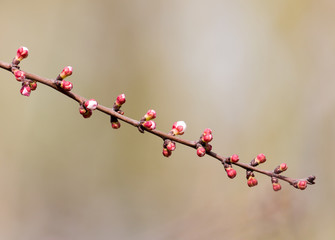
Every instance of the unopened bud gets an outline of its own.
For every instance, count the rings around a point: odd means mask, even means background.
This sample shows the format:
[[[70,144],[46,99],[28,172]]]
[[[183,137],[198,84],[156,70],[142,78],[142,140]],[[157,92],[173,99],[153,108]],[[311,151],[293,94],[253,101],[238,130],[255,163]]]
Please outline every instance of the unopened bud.
[[[147,113],[146,113],[144,117],[145,121],[148,121],[156,118],[156,114],[155,110],[151,109],[150,110],[149,109]]]
[[[19,62],[28,56],[29,51],[28,48],[21,46],[23,47],[21,47],[17,50],[17,54],[15,58],[15,60],[17,60]]]
[[[123,105],[126,101],[126,99],[125,94],[122,94],[118,96],[115,102],[115,104],[119,106]]]
[[[174,123],[172,127],[172,133],[175,135],[183,135],[186,129],[186,123],[183,121],[178,121]]]
[[[236,170],[231,167],[226,167],[228,168],[225,168],[226,173],[227,171],[227,176],[232,179],[235,178],[236,174],[237,174]]]
[[[197,154],[199,157],[203,157],[206,153],[206,149],[203,147],[201,146],[197,148]]]
[[[143,123],[142,122],[142,126],[149,130],[154,130],[156,127],[156,123],[154,121],[150,120],[151,121],[147,121]]]
[[[237,154],[233,154],[230,158],[230,161],[233,163],[237,163],[239,160],[239,156]]]
[[[275,168],[274,173],[278,174],[282,173],[282,172],[287,170],[288,168],[286,163],[283,163],[281,164]]]
[[[170,151],[174,151],[176,148],[175,142],[173,141],[169,141],[167,145],[166,144],[166,148]]]
[[[173,153],[166,148],[163,148],[162,154],[166,157],[172,156],[170,155]]]
[[[33,91],[37,89],[37,82],[35,81],[30,81],[29,84],[31,90]]]
[[[60,84],[60,87],[66,91],[71,91],[73,87],[73,84],[72,83],[68,81],[62,80]]]
[[[306,189],[307,185],[307,181],[305,180],[300,180],[294,184],[295,187],[301,190],[302,190]]]
[[[20,82],[25,80],[26,76],[25,77],[25,72],[18,70],[14,72],[14,77],[15,75],[16,80]]]
[[[92,110],[95,110],[96,109],[98,104],[96,100],[95,99],[91,99],[87,101],[84,103],[85,108]]]
[[[257,179],[255,177],[251,176],[250,176],[247,181],[248,186],[251,187],[256,186],[258,183]]]
[[[66,66],[68,67],[65,67],[59,75],[60,78],[63,79],[71,75],[72,75],[73,71],[73,68],[70,66]]]
[[[31,92],[31,89],[29,85],[23,84],[20,90],[20,93],[24,96],[25,96],[29,97]]]

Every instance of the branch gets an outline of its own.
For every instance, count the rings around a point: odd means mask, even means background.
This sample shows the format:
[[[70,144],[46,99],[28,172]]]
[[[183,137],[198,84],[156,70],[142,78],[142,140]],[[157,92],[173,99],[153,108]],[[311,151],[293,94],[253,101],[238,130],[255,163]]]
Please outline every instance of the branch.
[[[239,157],[235,154],[229,157],[224,157],[212,151],[212,147],[209,143],[213,138],[211,129],[206,128],[197,141],[185,140],[176,136],[183,134],[186,128],[186,124],[182,121],[175,122],[172,127],[171,131],[167,133],[160,131],[156,129],[156,124],[153,120],[156,116],[155,110],[149,110],[139,121],[125,116],[123,111],[119,110],[126,100],[124,93],[118,96],[112,108],[107,107],[97,103],[94,99],[87,99],[71,91],[73,87],[72,83],[64,80],[68,76],[72,75],[72,66],[65,67],[62,72],[58,75],[56,79],[48,79],[25,71],[21,71],[19,65],[22,60],[28,56],[28,49],[24,47],[20,47],[16,55],[11,64],[0,61],[0,68],[4,69],[13,73],[17,81],[21,82],[22,86],[20,91],[22,95],[29,96],[31,92],[36,89],[38,82],[48,86],[61,93],[71,98],[79,103],[79,111],[85,119],[92,115],[93,110],[97,110],[110,116],[112,128],[116,129],[120,127],[119,120],[135,127],[142,133],[147,132],[163,139],[163,155],[168,158],[175,149],[177,143],[196,149],[197,155],[201,157],[208,155],[221,162],[229,178],[234,178],[237,172],[231,167],[234,165],[246,170],[247,183],[249,187],[257,186],[258,182],[255,176],[254,172],[260,173],[270,177],[274,190],[277,191],[281,189],[280,180],[284,181],[298,189],[304,190],[309,185],[314,184],[315,176],[312,175],[306,178],[298,179],[287,177],[280,174],[287,170],[287,166],[284,162],[271,171],[262,170],[256,167],[267,160],[263,153],[258,155],[248,164],[239,162]]]

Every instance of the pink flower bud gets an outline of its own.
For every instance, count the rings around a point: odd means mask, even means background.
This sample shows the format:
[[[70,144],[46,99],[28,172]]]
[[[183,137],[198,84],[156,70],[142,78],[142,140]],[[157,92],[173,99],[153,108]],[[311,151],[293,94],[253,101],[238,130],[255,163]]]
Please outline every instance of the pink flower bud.
[[[25,77],[25,72],[18,70],[14,72],[14,73],[16,80],[20,82],[25,80],[26,76]]]
[[[298,185],[296,187],[302,190],[306,189],[307,185],[307,181],[303,180],[299,180],[301,181],[298,181],[296,185]]]
[[[29,51],[28,48],[21,46],[23,47],[21,47],[17,50],[17,54],[15,58],[15,60],[19,61],[19,62],[28,56]]]
[[[68,67],[65,67],[62,71],[59,76],[60,76],[61,79],[63,79],[71,75],[72,75],[73,71],[73,68],[70,66],[66,66]]]
[[[283,164],[280,164],[279,168],[282,172],[287,170],[288,168],[286,163],[281,163]]]
[[[126,99],[125,94],[122,94],[118,96],[116,100],[115,104],[119,106],[123,105],[126,101]]]
[[[80,106],[79,109],[80,114],[82,115],[86,113],[88,111],[82,106]]]
[[[121,126],[119,121],[114,121],[116,122],[111,122],[111,125],[113,129],[117,129],[121,127],[119,126]]]
[[[207,143],[211,141],[212,141],[213,137],[212,134],[207,134],[202,136],[202,141]]]
[[[170,155],[173,153],[166,148],[163,148],[162,154],[166,157],[172,156]]]
[[[148,111],[145,115],[144,117],[146,121],[148,121],[156,118],[156,114],[155,110],[151,109],[149,110]]]
[[[237,175],[237,174],[236,170],[231,167],[227,167],[229,168],[225,168],[226,173],[227,171],[227,176],[232,179]]]
[[[258,157],[255,158],[255,160],[258,164],[263,163],[266,161],[266,158],[264,154],[260,154],[256,156]]]
[[[247,181],[248,186],[251,187],[256,186],[258,183],[257,179],[255,177],[251,176],[250,176]]]
[[[274,191],[278,191],[281,190],[281,185],[278,183],[273,183],[273,189]]]
[[[176,146],[174,142],[173,141],[169,141],[169,142],[166,146],[166,148],[170,151],[174,151],[176,148]]]
[[[37,89],[37,85],[36,81],[30,81],[29,84],[30,89],[33,91]]]
[[[154,130],[156,127],[156,123],[154,121],[150,120],[151,121],[147,121],[143,123],[142,122],[142,126],[149,130]]]
[[[23,84],[20,90],[20,93],[25,96],[29,97],[31,92],[31,87],[30,89],[29,85]]]
[[[201,146],[202,147],[198,147],[197,150],[197,154],[199,157],[203,157],[206,153],[206,152],[205,148]]]
[[[66,91],[71,91],[73,87],[73,84],[72,83],[68,81],[62,80],[60,84],[60,87]]]
[[[239,156],[237,154],[233,154],[230,158],[230,161],[234,163],[238,162],[239,160]]]
[[[172,133],[175,135],[183,135],[186,129],[186,123],[183,121],[178,121],[174,123],[172,127]]]
[[[212,134],[212,130],[210,128],[206,128],[203,133],[203,135],[207,135]]]
[[[91,99],[87,101],[84,103],[85,108],[92,110],[95,110],[97,108],[98,104],[96,100],[95,99]]]

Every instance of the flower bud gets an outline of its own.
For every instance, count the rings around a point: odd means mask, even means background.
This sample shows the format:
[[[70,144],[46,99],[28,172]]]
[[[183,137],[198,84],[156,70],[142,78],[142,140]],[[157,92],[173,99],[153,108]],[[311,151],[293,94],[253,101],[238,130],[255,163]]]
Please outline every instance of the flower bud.
[[[239,160],[239,156],[237,154],[233,154],[230,158],[230,161],[233,163],[237,163]]]
[[[88,109],[87,109],[85,113],[82,114],[82,115],[85,119],[91,117],[92,113],[92,110]]]
[[[166,144],[166,148],[170,151],[174,151],[176,148],[175,142],[173,141],[169,141],[167,145]]]
[[[30,88],[32,91],[36,90],[37,86],[37,82],[35,81],[30,81],[29,84]]]
[[[126,101],[126,99],[125,94],[122,94],[118,96],[115,102],[115,104],[119,106],[123,105]]]
[[[68,67],[65,67],[59,75],[60,78],[63,79],[71,75],[72,75],[73,69],[71,66],[66,66]]]
[[[175,135],[183,135],[186,129],[186,123],[183,121],[178,121],[174,123],[172,127],[172,133]]]
[[[307,185],[307,181],[303,180],[300,180],[294,184],[295,187],[301,190],[302,190],[306,189]]]
[[[154,130],[156,127],[156,123],[154,121],[150,120],[151,121],[147,121],[143,123],[142,122],[142,126],[149,130]]]
[[[255,177],[251,176],[250,176],[247,181],[248,186],[251,187],[256,186],[258,183],[257,179]]]
[[[278,174],[282,173],[282,172],[287,170],[288,168],[286,163],[281,163],[280,165],[275,168],[274,173]]]
[[[281,185],[278,183],[272,183],[273,187],[274,192],[275,191],[277,191],[281,190]]]
[[[212,130],[210,128],[206,128],[203,133],[203,135],[207,135],[212,134]]]
[[[212,150],[212,146],[213,145],[206,143],[204,147],[205,147],[206,151],[206,152],[210,152]]]
[[[91,99],[87,101],[86,100],[84,104],[85,108],[92,110],[95,110],[96,109],[98,104],[96,100],[95,99]]]
[[[170,155],[173,153],[166,148],[163,148],[162,154],[166,157],[172,156]]]
[[[264,154],[258,154],[260,155],[256,155],[258,156],[252,160],[250,164],[252,166],[256,166],[260,164],[265,162],[266,160],[266,158]]]
[[[146,121],[148,121],[156,118],[156,114],[155,110],[151,109],[149,110],[148,111],[145,115],[144,117]]]
[[[16,80],[20,82],[25,80],[26,76],[25,77],[25,72],[18,70],[14,72],[14,77],[15,75]]]
[[[226,173],[227,171],[227,176],[232,179],[235,178],[236,174],[237,174],[236,170],[231,167],[226,167],[228,168],[225,168]]]
[[[72,83],[68,81],[62,80],[60,84],[60,87],[66,91],[71,91],[73,87],[73,84]]]
[[[28,56],[29,51],[28,48],[21,46],[23,47],[21,47],[17,50],[17,54],[15,58],[15,60],[17,60],[19,62]]]
[[[20,93],[24,96],[25,96],[29,97],[31,92],[31,89],[29,85],[23,84],[20,90]]]
[[[201,139],[202,141],[207,143],[211,141],[212,141],[213,137],[212,134],[203,134],[203,135]]]
[[[203,157],[206,153],[206,151],[204,147],[201,146],[197,148],[197,154],[199,157]]]
[[[79,107],[79,111],[81,115],[85,114],[87,111],[82,105]]]
[[[111,122],[111,125],[113,129],[117,129],[121,127],[119,126],[121,126],[119,121],[114,121],[116,122]]]

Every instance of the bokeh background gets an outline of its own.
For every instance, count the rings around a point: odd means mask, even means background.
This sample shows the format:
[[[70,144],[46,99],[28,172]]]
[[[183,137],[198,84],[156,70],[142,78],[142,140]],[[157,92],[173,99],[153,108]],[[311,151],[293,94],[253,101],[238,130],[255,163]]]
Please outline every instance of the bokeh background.
[[[207,126],[214,131],[213,150],[223,155],[239,154],[242,161],[248,162],[259,153],[265,153],[269,160],[261,168],[271,170],[283,161],[290,167],[285,175],[300,178],[313,174],[317,176],[316,185],[310,186],[304,191],[297,190],[283,182],[281,192],[274,192],[269,178],[258,174],[259,185],[251,189],[246,185],[245,171],[237,168],[238,176],[233,180],[228,179],[222,166],[211,157],[198,158],[192,149],[180,145],[168,160],[161,155],[162,140],[149,134],[141,134],[133,127],[125,124],[118,130],[111,129],[108,116],[95,111],[91,119],[83,119],[78,112],[78,104],[42,84],[29,98],[19,95],[20,85],[8,71],[0,71],[1,88],[0,151],[0,239],[22,240],[157,239],[331,239],[335,234],[334,187],[335,93],[335,2],[330,0],[310,1],[221,1],[217,0],[85,1],[74,0],[62,1],[1,1],[0,61],[10,62],[21,44],[30,49],[29,59],[22,61],[22,69],[49,78],[54,78],[67,65],[73,66],[74,72],[70,79],[74,85],[74,91],[88,98],[96,98],[102,105],[111,106],[118,94],[126,93],[127,101],[123,108],[128,116],[139,120],[150,107],[158,111],[157,125],[160,130],[168,132],[174,121],[184,120],[189,126],[182,138],[196,140]]]

